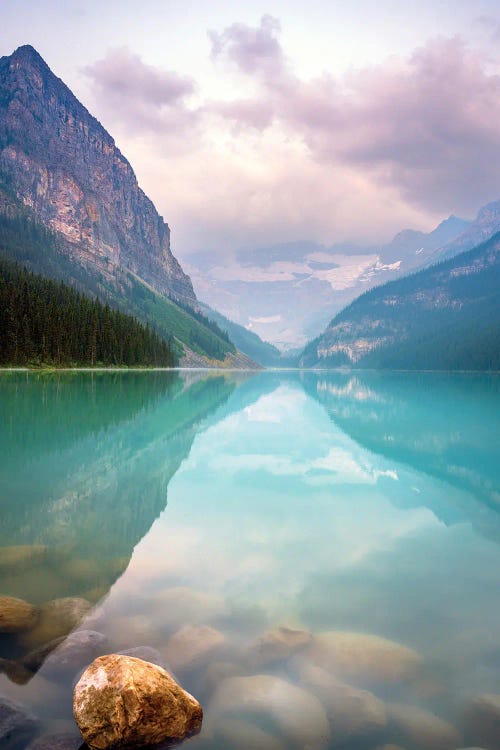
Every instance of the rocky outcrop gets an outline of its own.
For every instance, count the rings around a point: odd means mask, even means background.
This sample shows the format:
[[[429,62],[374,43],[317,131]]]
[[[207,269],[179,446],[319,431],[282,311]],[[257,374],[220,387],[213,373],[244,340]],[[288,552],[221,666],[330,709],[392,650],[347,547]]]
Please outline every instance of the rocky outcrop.
[[[97,658],[83,674],[74,690],[73,709],[75,719],[85,741],[91,749],[100,750],[122,747],[131,748],[157,744],[168,741],[179,741],[200,731],[203,713],[200,704],[188,693],[181,688],[165,670],[160,667],[133,657],[112,654]]]
[[[76,98],[65,84],[55,76],[37,52],[31,46],[22,46],[11,55],[0,58],[0,170],[7,185],[45,224],[64,238],[68,252],[73,258],[112,279],[119,267],[131,271],[159,292],[191,304],[197,304],[191,282],[171,252],[169,228],[138,184],[132,168],[116,146],[112,137]]]

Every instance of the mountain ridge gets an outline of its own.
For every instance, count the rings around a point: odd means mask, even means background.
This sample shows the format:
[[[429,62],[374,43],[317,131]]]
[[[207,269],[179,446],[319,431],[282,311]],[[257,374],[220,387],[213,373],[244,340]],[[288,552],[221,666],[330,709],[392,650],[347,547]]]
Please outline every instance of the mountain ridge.
[[[0,252],[33,272],[68,283],[85,295],[95,297],[148,325],[174,346],[177,361],[183,365],[202,367],[217,366],[253,368],[256,364],[237,351],[227,335],[217,325],[201,314],[191,281],[171,251],[170,228],[138,184],[134,171],[107,131],[53,72],[33,47],[26,44],[0,60]]]
[[[302,367],[336,367],[340,366],[403,369],[500,369],[500,231],[480,245],[434,265],[370,290],[356,299],[333,319],[325,331],[305,348],[300,360]]]
[[[12,55],[0,58],[0,169],[24,204],[33,208],[42,222],[65,237],[69,253],[93,265],[106,275],[111,276],[117,265],[122,265],[141,276],[159,292],[197,305],[191,282],[172,253],[170,246],[170,229],[138,184],[133,169],[116,145],[113,138],[79,101],[62,80],[57,77],[33,47],[26,45],[17,49]]]

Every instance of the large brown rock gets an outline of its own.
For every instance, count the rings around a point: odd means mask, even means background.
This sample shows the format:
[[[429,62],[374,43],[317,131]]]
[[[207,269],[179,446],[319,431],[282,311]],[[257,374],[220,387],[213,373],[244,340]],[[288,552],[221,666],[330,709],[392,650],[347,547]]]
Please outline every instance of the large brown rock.
[[[328,631],[315,636],[307,650],[308,655],[313,662],[338,676],[358,684],[397,683],[411,679],[417,672],[422,660],[416,651],[399,643],[373,635],[339,631]]]
[[[265,726],[269,724],[276,728],[289,747],[306,747],[312,750],[318,750],[327,746],[330,736],[330,726],[324,709],[317,697],[283,679],[270,675],[261,674],[252,676],[228,678],[221,683],[211,701],[207,712],[206,727],[208,736],[212,736],[225,717],[254,721]]]
[[[459,733],[452,725],[428,711],[413,705],[392,703],[387,705],[387,709],[389,721],[389,730],[393,739],[404,746],[410,748],[415,748],[419,750],[454,750],[463,743]]]
[[[35,626],[30,630],[21,635],[21,643],[26,647],[35,649],[68,634],[77,627],[93,606],[87,600],[77,597],[66,597],[46,602],[40,606],[38,619]]]
[[[75,687],[73,701],[73,714],[84,739],[92,750],[106,750],[114,748],[137,748],[169,741],[179,741],[200,731],[203,713],[199,702],[180,687],[166,671],[160,667],[133,657],[112,654],[97,658],[86,670]]]
[[[500,694],[485,694],[475,697],[466,708],[463,718],[464,733],[467,742],[471,744],[478,745],[488,750],[500,750]]]
[[[8,596],[0,596],[0,633],[18,633],[28,630],[34,626],[38,617],[38,609],[24,600]]]

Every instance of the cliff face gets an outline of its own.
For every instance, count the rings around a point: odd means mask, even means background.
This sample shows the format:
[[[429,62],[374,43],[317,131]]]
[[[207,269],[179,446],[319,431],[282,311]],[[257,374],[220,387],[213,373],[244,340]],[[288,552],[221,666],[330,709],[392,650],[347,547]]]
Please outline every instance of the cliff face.
[[[144,280],[157,291],[191,305],[197,305],[191,282],[172,253],[170,247],[170,230],[151,202],[139,187],[134,172],[107,132],[74,96],[65,84],[53,74],[44,61],[31,46],[19,47],[11,56],[0,58],[0,170],[7,185],[49,227],[63,236],[69,256],[111,278],[119,267],[127,269]]]

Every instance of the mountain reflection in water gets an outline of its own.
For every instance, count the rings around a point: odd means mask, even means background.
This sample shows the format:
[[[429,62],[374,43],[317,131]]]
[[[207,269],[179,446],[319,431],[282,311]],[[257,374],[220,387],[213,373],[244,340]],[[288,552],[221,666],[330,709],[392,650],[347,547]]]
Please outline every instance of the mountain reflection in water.
[[[42,732],[73,731],[70,697],[75,676],[96,654],[148,645],[205,707],[204,729],[189,747],[211,750],[329,748],[368,750],[391,743],[413,750],[489,745],[464,719],[465,706],[479,693],[499,693],[500,640],[498,634],[500,561],[498,495],[499,454],[496,435],[500,380],[494,376],[410,374],[265,372],[260,374],[127,372],[42,375],[6,374],[0,378],[0,509],[0,594],[19,597],[38,605],[70,597],[75,616],[63,634],[78,639],[95,632],[92,655],[83,646],[79,668],[64,674],[56,664],[62,641],[60,623],[51,624],[60,641],[46,649],[51,627],[0,637],[0,694],[21,702],[43,718]]]

